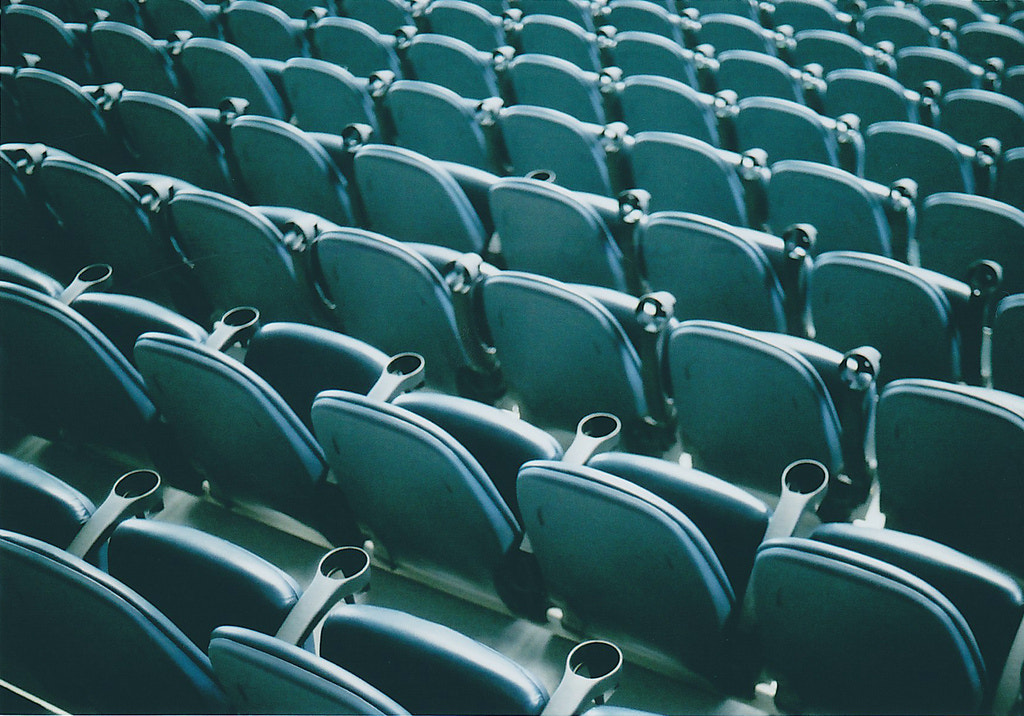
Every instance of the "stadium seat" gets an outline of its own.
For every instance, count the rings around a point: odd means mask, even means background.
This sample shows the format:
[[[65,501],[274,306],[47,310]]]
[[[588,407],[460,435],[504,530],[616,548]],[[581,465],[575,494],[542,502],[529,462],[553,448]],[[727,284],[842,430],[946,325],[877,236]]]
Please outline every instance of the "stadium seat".
[[[371,26],[352,18],[327,16],[314,23],[310,28],[312,53],[314,57],[338,65],[358,77],[366,78],[376,72],[387,70],[400,78],[402,74],[399,58],[396,53],[397,37],[379,33]]]
[[[550,108],[570,115],[581,121],[596,124],[606,124],[608,120],[606,114],[602,86],[611,80],[607,76],[585,72],[569,61],[545,55],[521,54],[508,63],[507,75],[516,103]]]
[[[951,92],[944,97],[939,128],[961,142],[972,146],[984,138],[993,137],[1000,141],[1004,150],[1024,145],[1024,104],[1007,96],[992,91],[975,89],[964,89]]]
[[[305,131],[341,135],[347,126],[354,124],[364,124],[370,127],[374,135],[380,136],[381,130],[375,110],[374,98],[377,88],[372,81],[355,75],[337,64],[323,60],[303,57],[293,57],[286,62],[282,71],[282,80],[295,124]]]
[[[996,184],[996,198],[1019,209],[1024,210],[1024,173],[1024,148],[1014,148],[1003,155],[1002,162],[999,168]]]
[[[684,48],[672,40],[650,32],[627,31],[615,34],[611,53],[615,66],[621,69],[623,77],[629,78],[641,75],[651,75],[675,80],[692,88],[698,88],[700,84],[697,53]]]
[[[866,499],[870,482],[864,450],[871,410],[874,376],[877,372],[877,352],[863,348],[846,355],[809,340],[772,333],[761,333],[709,321],[684,321],[670,335],[665,359],[676,407],[678,428],[683,446],[693,456],[693,466],[732,482],[774,492],[784,468],[797,459],[812,459],[822,463],[834,479],[830,483],[826,508],[842,513]]]
[[[490,52],[507,43],[501,19],[475,3],[462,0],[437,0],[426,7],[423,16],[429,28],[430,32],[460,39],[478,50]]]
[[[822,116],[804,105],[771,97],[750,97],[739,102],[739,110],[735,119],[738,146],[741,151],[757,148],[767,151],[769,165],[784,159],[799,159],[843,168],[858,174],[861,170],[863,146],[859,133],[846,120],[833,120]]]
[[[205,107],[219,107],[222,101],[228,98],[239,98],[248,102],[247,111],[253,114],[285,120],[289,113],[281,97],[263,66],[238,47],[222,40],[194,36],[183,44],[180,51],[180,64],[186,73],[192,89],[192,98],[195,104]]]
[[[555,15],[534,14],[523,17],[518,28],[518,43],[522,53],[548,54],[571,62],[585,71],[599,72],[602,68],[602,64],[597,36],[592,32],[588,32],[575,22]]]
[[[756,155],[741,155],[719,149],[691,137],[663,132],[642,132],[637,135],[632,155],[635,184],[650,193],[650,210],[655,212],[668,210],[697,213],[738,226],[756,225],[759,217],[751,209],[757,206],[759,183],[758,173],[747,168],[757,169]]]
[[[846,31],[850,23],[850,18],[839,10],[837,6],[827,0],[780,0],[775,3],[775,8],[771,16],[771,22],[776,27],[787,25],[793,28],[795,32],[811,29],[820,29],[841,32]]]
[[[29,53],[38,57],[35,67],[58,74],[78,84],[94,84],[98,79],[81,36],[85,28],[66,24],[62,19],[45,9],[25,4],[3,7],[3,28],[6,51],[18,55]]]
[[[796,33],[794,39],[795,45],[791,51],[792,63],[795,67],[805,67],[812,63],[821,66],[824,75],[838,69],[858,69],[871,70],[875,69],[875,62],[871,48],[867,47],[855,38],[844,32],[811,29]]]
[[[367,24],[381,34],[390,34],[402,27],[414,25],[414,21],[409,8],[400,0],[340,0],[338,5],[342,15]]]
[[[743,50],[762,53],[774,56],[777,52],[773,33],[761,26],[757,22],[742,16],[731,14],[711,14],[702,16],[697,36],[700,42],[711,45],[718,53],[731,50]]]
[[[821,254],[816,260],[809,279],[810,306],[817,341],[844,352],[862,345],[871,345],[882,353],[883,359],[878,379],[880,384],[904,377],[928,378],[955,382],[961,380],[974,384],[981,383],[981,340],[988,299],[992,291],[984,280],[984,269],[968,283],[938,273],[874,255],[843,251]]]
[[[682,46],[686,44],[681,27],[680,17],[667,9],[665,5],[651,0],[613,0],[602,10],[601,24],[608,24],[623,32],[645,32],[660,35]]]
[[[735,91],[739,99],[756,96],[775,97],[793,102],[805,103],[804,90],[801,73],[789,67],[785,62],[773,56],[747,50],[729,50],[716,54],[719,65],[716,75],[718,89]]]
[[[462,252],[483,253],[488,239],[480,219],[462,188],[444,166],[427,157],[406,149],[381,145],[365,145],[356,151],[354,161],[356,180],[368,220],[368,228],[396,240],[444,246]]]
[[[464,41],[443,35],[425,33],[414,36],[410,42],[405,55],[415,79],[444,86],[465,98],[480,100],[491,97],[501,97],[502,93],[496,73],[492,53],[475,49]]]
[[[751,582],[753,611],[769,674],[778,680],[777,704],[788,710],[879,713],[912,710],[917,713],[981,713],[992,707],[993,694],[1024,605],[1019,587],[1008,575],[937,543],[888,530],[877,530],[830,524],[815,531],[811,539],[791,539],[766,542],[758,553]],[[796,605],[816,603],[813,618]]]
[[[826,77],[827,88],[824,99],[824,113],[831,117],[839,117],[845,114],[855,114],[860,120],[860,127],[865,130],[878,121],[897,121],[930,123],[931,115],[917,92],[909,91],[898,82],[877,72],[862,70],[843,69],[829,73]]]
[[[1024,565],[1019,547],[1024,539],[1019,512],[1021,483],[1018,477],[1024,443],[1024,400],[1020,396],[996,390],[928,380],[906,379],[890,383],[880,396],[877,412],[876,440],[881,502],[888,526],[934,539],[976,557],[997,563],[1019,574]]]
[[[227,39],[253,57],[281,61],[286,61],[294,57],[300,57],[308,54],[303,34],[307,24],[303,20],[293,19],[283,10],[269,3],[257,2],[253,0],[231,0],[222,8],[221,17]]]
[[[548,182],[525,178],[506,178],[495,183],[490,190],[491,209],[502,250],[508,268],[547,276],[563,281],[607,287],[622,291],[628,291],[624,257],[604,220],[592,204],[600,198],[580,195]]]
[[[966,88],[973,88],[979,85],[982,69],[954,51],[936,47],[924,47],[912,46],[904,48],[897,53],[897,70],[896,79],[908,89],[919,91],[926,81],[935,81],[939,83],[943,93]]]
[[[818,234],[813,249],[815,255],[834,250],[853,250],[904,259],[913,227],[913,209],[911,201],[896,187],[890,187],[863,179],[837,168],[814,162],[787,160],[774,164],[768,186],[768,214],[770,227],[777,233],[795,223],[808,223],[815,227]]]
[[[936,193],[925,200],[918,221],[918,240],[921,266],[954,277],[963,277],[974,262],[987,259],[997,261],[1003,269],[1002,294],[1022,292],[1024,286],[1024,212],[1010,205],[985,197],[955,193]]]
[[[861,27],[860,38],[865,44],[876,45],[880,42],[891,42],[897,51],[906,47],[917,46],[938,46],[938,36],[932,32],[932,25],[916,6],[902,7],[882,5],[867,9],[861,16],[859,23]]]
[[[701,93],[684,83],[665,77],[644,75],[628,77],[624,80],[619,92],[619,101],[624,121],[634,135],[651,131],[676,133],[695,138],[716,147],[722,147],[730,133],[719,129],[717,113],[724,112],[735,105],[720,95],[714,96]]]
[[[0,625],[4,649],[0,652],[5,680],[73,712],[143,713],[226,713],[229,707],[224,694],[216,681],[206,655],[142,597],[91,565],[41,541],[7,532],[0,532],[0,566],[4,572],[5,588],[0,593],[0,604],[5,614],[20,614],[18,619],[4,619]]]
[[[1007,67],[1024,64],[1024,32],[1016,28],[1001,24],[984,21],[976,21],[961,25],[957,34],[958,50],[963,56],[979,64],[984,64],[989,58],[996,57],[1001,59]]]
[[[1024,375],[1019,358],[1024,347],[1024,294],[1015,294],[1001,300],[997,306],[992,325],[991,370],[992,376],[992,387],[1024,396]]]
[[[101,21],[90,26],[89,37],[91,51],[101,76],[119,82],[128,90],[147,91],[180,101],[187,101],[186,91],[177,75],[172,59],[173,43],[166,41],[157,41],[141,29],[124,23]]]

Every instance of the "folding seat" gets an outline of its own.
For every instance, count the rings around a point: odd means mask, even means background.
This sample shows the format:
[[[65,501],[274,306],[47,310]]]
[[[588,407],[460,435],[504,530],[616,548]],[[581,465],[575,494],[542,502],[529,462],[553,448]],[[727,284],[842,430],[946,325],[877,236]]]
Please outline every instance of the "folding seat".
[[[189,108],[174,99],[147,92],[125,91],[115,105],[119,123],[140,170],[162,174],[182,180],[200,188],[234,196],[240,195],[224,147],[206,123],[200,111]]]
[[[360,21],[372,27],[378,32],[385,34],[393,33],[403,26],[411,26],[415,24],[408,5],[400,0],[339,0],[338,4],[341,15]]]
[[[778,679],[777,705],[790,711],[888,713],[972,713],[1005,712],[1015,697],[999,687],[1000,673],[1015,688],[1020,666],[1009,647],[1024,611],[1021,589],[1009,575],[938,543],[893,531],[836,524],[817,528],[810,539],[794,538],[767,542],[759,549],[751,579],[752,612],[770,678]],[[797,605],[816,604],[813,617]]]
[[[644,277],[652,290],[669,292],[676,298],[675,315],[679,320],[702,319],[724,322],[756,330],[800,333],[805,329],[804,300],[800,287],[810,266],[810,259],[795,250],[795,236],[784,239],[760,232],[733,226],[692,213],[657,212],[648,216],[638,227],[636,240]]]
[[[484,278],[478,287],[487,329],[511,393],[525,418],[547,429],[572,430],[582,417],[599,411],[617,415],[624,425],[624,438],[633,450],[650,451],[663,437],[664,406],[655,363],[642,364],[640,352],[654,355],[661,333],[641,330],[635,312],[654,303],[609,290],[567,285],[544,277],[507,270]]]
[[[1024,375],[1019,358],[1024,350],[1024,294],[1016,294],[1003,298],[997,306],[992,325],[991,344],[991,364],[992,384],[994,388],[1024,396]]]
[[[891,42],[897,51],[913,46],[938,46],[938,32],[933,33],[933,26],[918,8],[909,6],[900,7],[883,5],[865,10],[858,22],[860,26],[860,40],[866,44],[874,46],[881,42]]]
[[[594,32],[595,26],[593,7],[588,0],[520,0],[515,5],[526,16],[537,14],[542,14],[560,17],[573,22],[587,31]]]
[[[252,203],[263,205],[289,207],[314,213],[330,221],[344,225],[353,223],[353,208],[350,200],[346,181],[326,150],[309,135],[294,126],[279,120],[256,116],[240,116],[230,122],[231,154],[238,168],[240,178]]]
[[[750,97],[740,101],[735,123],[739,149],[743,151],[758,148],[766,150],[769,164],[788,159],[797,159],[842,167],[858,175],[861,171],[863,147],[858,130],[844,119],[834,120],[820,115],[804,105],[771,97]]]
[[[525,54],[516,57],[508,65],[508,78],[517,104],[547,107],[570,115],[583,122],[604,125],[607,121],[603,94],[614,80],[608,75],[583,71],[569,61],[550,56]]]
[[[65,287],[58,281],[44,272],[5,254],[0,254],[0,281],[28,287],[52,297],[57,297],[63,292]]]
[[[750,0],[690,0],[686,5],[697,10],[703,16],[714,14],[732,14],[741,16],[754,21],[759,21],[760,17],[757,3]]]
[[[569,652],[565,676],[551,696],[535,676],[499,652],[449,628],[396,610],[368,605],[356,605],[330,613],[319,657],[254,631],[227,626],[216,630],[210,644],[211,662],[237,709],[263,713],[380,713],[525,714],[578,712],[617,684],[622,654],[609,642],[584,642]]]
[[[147,0],[146,4],[140,6],[146,27],[152,36],[164,38],[173,36],[178,32],[187,32],[196,37],[218,38],[222,36],[219,20],[220,6],[216,4],[208,4],[200,0]]]
[[[834,250],[850,250],[871,253],[904,260],[913,227],[912,201],[896,187],[890,187],[863,179],[837,168],[813,162],[788,160],[774,164],[767,191],[769,224],[776,233],[793,224],[809,223],[818,231],[813,250],[815,255]]]
[[[1019,102],[1024,103],[1024,64],[1009,68],[1004,75],[1000,88],[1000,91]]]
[[[0,327],[5,353],[1,376],[5,390],[4,423],[10,435],[32,434],[69,444],[91,444],[137,455],[154,446],[159,432],[157,412],[137,371],[107,338],[75,310],[67,307],[58,300],[26,287],[5,283],[0,288]]]
[[[755,225],[761,217],[751,216],[756,207],[759,178],[755,157],[737,154],[716,148],[695,138],[663,132],[641,132],[636,137],[632,152],[633,170],[636,186],[650,193],[650,210],[654,212],[669,210],[696,213],[739,226]],[[752,205],[747,205],[747,186],[752,190],[750,198]]]
[[[587,197],[547,182],[526,178],[506,178],[495,183],[490,190],[490,205],[507,268],[543,275],[559,280],[611,288],[621,291],[629,291],[623,255],[604,220],[591,203],[597,197]]]
[[[992,561],[1019,574],[1024,566],[1020,546],[1024,541],[1024,523],[1020,518],[1021,492],[1020,467],[1024,449],[1024,397],[997,390],[920,379],[906,379],[890,383],[880,396],[877,412],[876,439],[881,510],[886,516],[886,526],[931,538],[984,560]]]
[[[323,233],[311,247],[319,289],[334,307],[334,315],[346,333],[390,354],[413,350],[424,357],[427,384],[447,392],[483,396],[482,390],[494,372],[493,360],[489,360],[469,326],[464,325],[456,304],[459,300],[434,264],[419,251],[454,262],[460,256],[457,252],[436,247],[403,244],[381,235],[359,229],[345,229]]]
[[[507,44],[502,19],[492,14],[482,7],[466,0],[437,0],[427,6],[423,14],[430,32],[457,38],[467,43],[476,49],[490,52]]]
[[[938,25],[943,19],[953,19],[959,28],[973,22],[985,20],[983,7],[971,0],[924,0],[920,4],[919,8],[924,16],[934,25]]]
[[[677,414],[677,424],[683,447],[692,455],[694,467],[735,483],[773,492],[785,467],[798,459],[813,459],[823,464],[832,477],[823,510],[839,516],[867,498],[870,481],[864,447],[874,399],[874,377],[877,372],[877,350],[863,347],[846,355],[806,339],[765,332],[755,332],[721,323],[693,320],[681,323],[668,338],[666,362]]]
[[[45,470],[7,455],[0,454],[0,494],[4,495],[0,507],[0,529],[33,538],[62,549],[75,556],[96,563],[102,548],[105,556],[106,541],[118,524],[130,516],[162,508],[159,476],[151,470],[138,470],[127,473],[118,480],[100,508],[81,492]]]
[[[744,50],[772,55],[776,55],[775,37],[772,32],[762,27],[756,22],[741,16],[728,14],[714,14],[701,17],[699,30],[697,36],[701,43],[709,44],[718,52],[730,50]]]
[[[174,239],[210,303],[213,315],[244,305],[257,307],[266,321],[287,320],[315,324],[322,320],[320,302],[313,292],[301,254],[306,240],[306,225],[320,223],[322,228],[332,228],[331,223],[313,219],[295,210],[259,211],[227,196],[207,191],[196,190],[175,194],[166,204]]]
[[[948,93],[943,100],[940,128],[962,143],[973,145],[984,138],[993,137],[1000,141],[1004,150],[1024,145],[1024,104],[1007,96],[991,91],[975,89],[962,89]]]
[[[882,353],[883,359],[878,379],[881,385],[896,379],[911,377],[980,384],[982,331],[989,299],[995,287],[989,283],[986,268],[980,268],[962,281],[931,271],[870,254],[840,251],[822,254],[817,258],[809,278],[809,300],[817,341],[840,351],[847,351],[861,345],[872,345]]]
[[[775,97],[793,102],[804,103],[804,87],[800,71],[792,69],[784,62],[776,57],[759,52],[744,50],[728,50],[717,55],[719,66],[715,74],[717,86],[720,90],[733,90],[740,99],[756,96],[764,96]]]
[[[919,217],[917,234],[920,254],[920,265],[953,277],[964,276],[974,262],[985,259],[997,261],[1003,269],[1002,292],[1016,293],[1024,290],[1024,211],[990,198],[950,192],[934,194],[924,201]]]
[[[943,93],[959,89],[977,87],[983,73],[982,69],[954,51],[936,47],[905,47],[897,53],[897,70],[896,79],[907,88],[918,90],[928,81],[935,81],[939,83]]]
[[[162,223],[144,203],[143,195],[151,192],[141,186],[136,189],[125,180],[101,168],[72,158],[73,157],[43,157],[33,169],[50,206],[62,224],[66,240],[63,270],[54,274],[59,280],[68,281],[82,265],[96,262],[110,264],[113,268],[112,288],[116,291],[144,297],[167,306],[174,306],[177,298],[188,293],[187,271],[169,239]]]
[[[419,580],[442,581],[447,589],[498,605],[500,599],[512,612],[536,615],[543,610],[536,588],[522,562],[528,558],[519,551],[523,529],[495,483],[499,476],[490,474],[476,454],[489,455],[491,463],[506,463],[501,474],[511,478],[525,459],[554,459],[562,453],[554,439],[506,411],[463,398],[437,394],[412,396],[410,408],[400,399],[394,403],[342,390],[320,392],[312,406],[312,422],[316,435],[359,524],[373,543],[375,556],[390,567]],[[435,413],[447,417],[444,424],[435,423]],[[459,441],[459,431],[472,439],[467,444]],[[521,452],[502,447],[509,444],[521,445]]]
[[[717,114],[733,105],[724,96],[703,94],[683,83],[669,78],[650,75],[640,75],[625,78],[619,91],[619,101],[624,121],[634,136],[642,132],[654,131],[681,134],[698,139],[716,147],[722,146],[723,140],[728,134],[719,130]]]
[[[98,164],[112,171],[123,171],[132,165],[124,145],[110,121],[108,110],[120,89],[119,85],[81,86],[62,76],[46,70],[31,68],[15,70],[13,84],[25,126],[30,128],[34,140],[65,151],[81,160]]]
[[[916,92],[908,90],[897,81],[880,73],[866,70],[841,69],[828,74],[825,79],[827,84],[824,100],[824,113],[832,118],[852,113],[859,118],[861,130],[867,130],[874,122],[885,121],[922,122],[928,125],[932,118],[927,106],[923,104],[921,96]]]
[[[374,94],[380,89],[370,80],[356,76],[342,67],[324,60],[301,57],[293,57],[286,62],[282,71],[282,81],[295,124],[306,132],[320,132],[338,135],[350,124],[363,124],[370,127],[374,135],[379,135],[381,131],[374,104]]]
[[[960,144],[950,136],[936,129],[907,122],[878,122],[865,131],[865,165],[864,174],[867,179],[889,185],[903,178],[909,178],[916,182],[918,203],[934,193],[948,191],[974,193],[976,184],[975,172],[979,174],[978,179],[984,180],[990,171],[988,166],[990,155]],[[977,181],[978,186],[984,186],[985,181]]]
[[[35,66],[41,69],[48,70],[81,84],[88,84],[96,80],[96,76],[81,37],[85,30],[84,26],[77,28],[73,25],[67,25],[59,17],[44,9],[24,4],[12,4],[3,8],[3,26],[6,51],[16,55],[27,53],[39,56]]]
[[[596,455],[586,467],[564,462],[534,461],[522,466],[517,485],[526,531],[552,601],[562,610],[566,629],[613,640],[629,652],[654,653],[707,679],[723,693],[750,687],[750,659],[745,657],[736,628],[746,582],[757,546],[766,531],[770,513],[765,503],[710,475],[661,460],[614,452]]]
[[[444,246],[462,252],[482,253],[488,241],[483,225],[466,194],[444,166],[424,156],[403,148],[380,145],[366,145],[356,151],[354,162],[357,186],[367,215],[367,227],[396,240]]]
[[[358,77],[368,77],[376,72],[386,70],[399,77],[403,76],[396,50],[397,40],[394,36],[380,34],[369,25],[350,18],[329,16],[319,20],[310,27],[312,52],[315,57],[338,65]]]
[[[681,26],[682,22],[680,16],[671,12],[662,4],[648,0],[612,0],[602,11],[600,22],[615,27],[617,31],[638,31],[659,35],[684,46],[685,40]]]
[[[996,198],[1008,204],[1015,206],[1020,209],[1024,210],[1024,148],[1015,148],[1010,150],[1003,155],[1002,162],[998,170]]]
[[[192,97],[195,104],[206,107],[218,107],[225,98],[240,98],[248,102],[247,113],[282,119],[288,119],[288,110],[264,67],[238,47],[218,39],[195,37],[184,42],[180,51],[180,65],[187,74],[192,90]]]
[[[873,50],[848,34],[831,30],[818,30],[812,29],[799,32],[794,37],[795,45],[790,53],[792,66],[803,67],[813,63],[821,66],[824,75],[841,68],[872,70],[876,68]]]
[[[495,173],[504,173],[503,155],[494,123],[495,113],[500,107],[500,100],[495,99],[485,103],[461,97],[446,87],[416,80],[400,80],[388,87],[385,102],[395,129],[395,144],[437,160],[453,162]]]
[[[72,555],[33,538],[0,532],[0,560],[6,588],[0,592],[0,606],[7,615],[18,614],[19,618],[0,621],[0,634],[5,648],[0,652],[5,680],[60,707],[74,712],[139,713],[226,713],[229,705],[215,680],[207,657],[151,604],[113,578]]]
[[[218,332],[206,344],[154,332],[141,335],[135,346],[135,359],[147,386],[174,436],[175,459],[160,466],[161,472],[170,484],[193,493],[202,493],[206,484],[212,495],[231,504],[241,502],[268,507],[295,518],[324,535],[331,543],[348,544],[357,537],[343,498],[326,481],[328,469],[323,452],[310,431],[270,384],[248,367],[218,350]],[[316,368],[321,375],[330,371],[333,384],[358,390],[367,390],[362,372],[342,370],[347,364],[384,363],[387,358],[378,352],[368,352],[365,346],[329,330],[316,331],[312,339],[331,359]],[[258,312],[246,307],[227,314],[220,325],[241,323],[249,328]],[[203,409],[197,409],[196,395],[204,395]]]
[[[485,98],[502,96],[492,53],[478,50],[458,39],[437,34],[421,34],[412,38],[407,49],[406,57],[416,79],[445,86],[463,97],[480,100]]]
[[[959,53],[976,63],[982,64],[991,57],[997,57],[1003,60],[1007,68],[1024,63],[1024,31],[1009,26],[987,21],[979,21],[961,25],[957,36]]]
[[[563,17],[541,14],[523,16],[517,29],[518,48],[521,53],[547,54],[567,60],[584,70],[598,72],[602,70],[602,63],[598,38],[596,34],[585,30],[578,24]]]
[[[172,59],[173,46],[171,42],[155,40],[142,30],[128,24],[106,21],[101,21],[92,25],[89,32],[89,38],[92,54],[102,76],[116,80],[128,90],[147,91],[181,101],[186,100],[186,93],[177,76]]]
[[[291,19],[285,11],[271,4],[252,0],[233,0],[226,4],[221,13],[226,39],[253,57],[285,61],[292,58],[307,55],[303,34],[306,24],[303,20]]]
[[[610,196],[629,187],[630,182],[624,174],[625,170],[610,166],[610,160],[627,161],[629,138],[624,124],[614,123],[605,127],[581,122],[566,114],[549,108],[516,105],[504,109],[499,116],[499,124],[514,174],[522,175],[534,171],[543,171],[554,175],[557,184],[573,190]]]
[[[653,75],[672,79],[693,88],[699,88],[698,58],[695,53],[664,37],[653,33],[634,31],[627,31],[615,34],[612,52],[615,66],[621,69],[623,77],[628,78],[640,75]]]

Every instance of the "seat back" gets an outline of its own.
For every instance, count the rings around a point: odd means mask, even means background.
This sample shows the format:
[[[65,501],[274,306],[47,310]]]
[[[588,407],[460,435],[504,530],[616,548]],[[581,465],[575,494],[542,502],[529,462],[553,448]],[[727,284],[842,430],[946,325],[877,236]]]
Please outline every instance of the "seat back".
[[[519,399],[525,416],[541,425],[555,425],[571,431],[582,417],[595,412],[610,412],[620,417],[626,425],[635,425],[647,413],[637,353],[618,321],[597,301],[554,280],[510,271],[487,277],[481,285],[481,299],[488,329],[509,386]]]
[[[447,87],[462,97],[479,100],[490,97],[500,97],[501,93],[494,70],[490,53],[477,50],[464,41],[443,35],[426,33],[414,36],[406,52],[407,60],[412,69],[416,79]]]
[[[165,43],[158,43],[144,31],[131,25],[119,22],[101,21],[91,25],[89,32],[89,39],[93,55],[106,78],[114,78],[129,90],[150,92],[183,102],[187,96],[178,78]]]
[[[462,343],[450,289],[436,269],[412,248],[379,234],[359,229],[346,229],[325,233],[319,237],[313,248],[321,289],[335,306],[335,314],[347,334],[370,344],[390,355],[412,351],[424,356],[427,383],[449,392],[456,392],[467,377],[462,374],[475,368],[470,354]],[[452,251],[453,260],[460,255]]]
[[[762,246],[749,239],[743,230],[699,215],[679,212],[655,212],[638,229],[637,243],[645,277],[652,290],[667,291],[676,298],[675,315],[679,320],[704,319],[725,322],[757,330],[786,332],[785,296],[778,277]],[[781,241],[767,235],[760,235],[761,241],[770,243],[777,253],[782,250]]]
[[[838,149],[835,139],[818,114],[806,106],[772,97],[750,97],[740,101],[738,114],[735,121],[739,148],[745,150],[760,148],[767,152],[769,163],[790,159],[798,159],[827,165],[838,166]]]
[[[196,111],[171,98],[148,92],[126,91],[117,103],[117,113],[129,144],[137,156],[140,169],[177,178],[204,189],[235,196],[238,192],[223,146]]]
[[[750,581],[758,634],[768,668],[779,681],[779,699],[789,697],[790,708],[824,711],[945,713],[950,712],[974,713],[981,708],[984,684],[984,665],[970,628],[952,603],[932,586],[908,572],[852,551],[803,538],[768,541],[759,551]]]
[[[729,50],[718,54],[719,66],[716,76],[718,88],[735,91],[740,99],[753,96],[770,96],[794,102],[804,102],[804,95],[802,86],[788,65],[779,58],[759,52],[747,50]]]
[[[210,660],[218,680],[222,685],[235,712],[332,714],[345,713],[374,714],[404,714],[408,712],[380,691],[337,666],[303,649],[259,632],[233,626],[222,626],[214,631],[209,647]]]
[[[584,122],[603,124],[607,121],[597,73],[587,73],[566,60],[541,54],[521,54],[511,61],[508,67],[508,75],[517,103],[545,107],[564,112]]]
[[[282,71],[282,80],[297,126],[308,132],[321,132],[339,135],[350,124],[360,123],[370,126],[376,134],[381,132],[366,80],[335,64],[324,60],[301,57],[293,57],[286,62]]]
[[[622,254],[604,221],[593,207],[567,190],[550,183],[532,179],[506,178],[494,184],[490,191],[491,210],[508,268],[544,275],[559,280],[612,288],[622,291],[627,289]]]
[[[372,27],[353,18],[328,16],[322,19],[312,27],[312,44],[315,57],[339,65],[356,76],[365,78],[378,71],[387,70],[400,77],[402,73],[398,57],[394,48],[394,38],[380,34]]]
[[[544,171],[554,174],[556,183],[570,189],[609,196],[614,194],[613,179],[608,167],[600,136],[602,130],[598,126],[585,124],[568,115],[549,108],[518,105],[509,107],[502,112],[498,120],[514,174],[523,175],[533,171]]]
[[[535,53],[552,55],[571,62],[581,69],[588,71],[600,71],[602,66],[596,35],[592,32],[587,32],[580,24],[559,16],[543,14],[534,14],[523,17],[518,34],[518,39],[522,53]]]
[[[842,429],[836,407],[822,375],[811,360],[838,370],[843,355],[809,341],[767,333],[759,334],[725,324],[702,321],[685,321],[669,336],[667,362],[678,418],[678,427],[684,447],[693,455],[693,466],[732,482],[754,486],[769,492],[776,492],[779,476],[792,461],[806,458],[818,460],[835,476],[844,470],[840,440]]]
[[[628,78],[640,75],[650,75],[668,78],[694,88],[699,86],[696,64],[693,54],[674,41],[661,35],[649,32],[635,31],[624,31],[616,34],[613,52],[615,65],[621,69],[623,76]]]
[[[838,117],[850,113],[859,117],[861,129],[867,129],[876,122],[883,121],[919,122],[917,104],[900,83],[890,77],[868,70],[843,69],[832,72],[826,76],[827,88],[824,100],[824,112],[831,117]]]
[[[1000,141],[1004,150],[1024,146],[1024,104],[1017,100],[993,91],[969,88],[950,92],[944,96],[940,128],[961,142],[973,146],[983,139],[993,137]]]
[[[865,178],[888,185],[902,178],[911,178],[918,184],[918,202],[937,192],[956,192],[973,193],[975,185],[974,176],[963,145],[959,145],[952,137],[936,129],[908,122],[887,121],[874,124],[865,133]]]
[[[284,10],[269,3],[256,2],[252,0],[234,0],[226,5],[222,13],[222,20],[227,38],[234,44],[253,57],[270,59],[283,62],[306,53],[302,36],[304,22],[292,20]]]
[[[227,496],[250,500],[302,518],[308,515],[315,490],[325,477],[327,469],[321,450],[310,433],[285,402],[262,378],[235,360],[195,342],[164,334],[148,333],[139,338],[135,350],[136,362],[165,419],[171,424],[184,468],[166,478],[192,491],[202,479]],[[206,409],[197,410],[196,395],[204,396]]]
[[[4,394],[4,418],[33,433],[53,439],[89,443],[130,450],[145,446],[152,435],[157,416],[141,377],[114,345],[76,311],[45,295],[14,284],[4,284],[0,290],[0,329],[4,346],[3,376]]]
[[[206,107],[218,107],[225,98],[241,98],[248,101],[248,113],[280,119],[288,119],[286,107],[265,70],[243,50],[227,42],[211,38],[194,37],[183,44],[180,55],[181,66],[187,73],[192,88],[193,100],[196,104]]]
[[[876,439],[882,508],[893,528],[926,536],[983,559],[991,560],[1019,573],[1024,565],[1020,547],[1024,542],[1024,531],[1017,507],[1024,498],[1019,473],[1024,455],[1024,398],[1000,391],[925,380],[907,379],[891,383],[881,394],[877,414]]]
[[[964,277],[973,262],[982,259],[997,261],[1003,268],[1001,291],[1005,294],[1024,291],[1024,211],[990,198],[950,192],[933,194],[924,201],[918,224],[918,239],[921,265],[952,277]]]
[[[0,591],[0,606],[5,614],[19,617],[0,620],[0,635],[5,646],[0,655],[5,680],[73,712],[138,713],[227,713],[225,697],[215,680],[207,657],[147,601],[113,578],[63,551],[35,539],[0,531],[0,563],[4,576],[4,589]]]
[[[507,43],[500,16],[493,15],[486,9],[475,3],[462,0],[439,0],[434,2],[425,10],[424,15],[431,32],[450,36],[465,41],[475,49],[490,52]]]
[[[465,193],[449,172],[430,158],[404,148],[367,144],[355,153],[356,180],[367,215],[369,228],[396,240],[440,245],[463,252],[482,252],[486,242],[483,226]]]
[[[700,93],[687,85],[665,77],[647,76],[635,76],[624,79],[619,95],[624,120],[634,134],[650,131],[670,132],[693,137],[716,147],[722,146],[714,104],[715,98]]]
[[[675,211],[697,213],[738,226],[745,226],[748,219],[742,184],[736,170],[740,156],[716,148],[696,138],[662,132],[643,132],[637,135],[632,154],[633,172],[637,186],[650,192],[650,211]]]
[[[585,633],[653,649],[711,678],[722,675],[728,626],[737,597],[719,561],[704,536],[684,513],[652,492],[619,477],[590,468],[536,460],[523,466],[517,483],[524,524],[550,596]]]
[[[230,126],[231,150],[252,204],[289,207],[314,213],[328,220],[341,224],[350,224],[353,220],[353,210],[347,189],[347,182],[326,150],[303,131],[285,122],[258,116],[242,116],[233,120]]]
[[[438,574],[467,590],[493,595],[499,590],[501,574],[521,536],[521,529],[480,464],[455,439],[432,423],[403,408],[343,391],[325,391],[313,402],[312,419],[315,432],[357,518],[380,552],[375,554],[389,564],[415,573]]]

